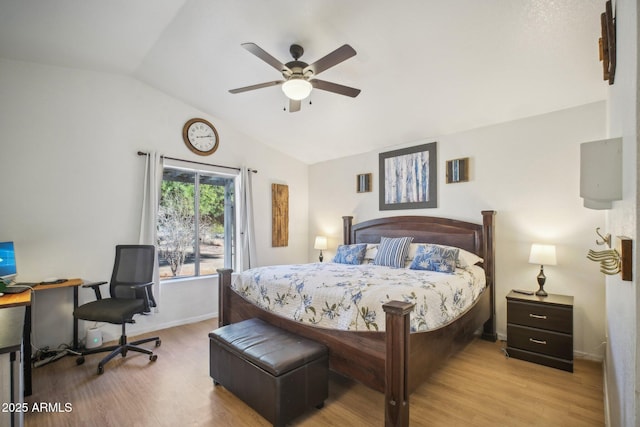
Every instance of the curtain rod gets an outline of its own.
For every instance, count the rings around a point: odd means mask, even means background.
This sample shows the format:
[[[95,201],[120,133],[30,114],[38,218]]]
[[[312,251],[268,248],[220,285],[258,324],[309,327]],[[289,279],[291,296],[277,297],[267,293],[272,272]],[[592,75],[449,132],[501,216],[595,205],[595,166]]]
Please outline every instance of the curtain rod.
[[[240,168],[221,165],[211,164],[207,163],[188,160],[171,157],[162,155],[161,157],[165,159],[180,161],[189,163],[194,164],[217,167],[236,170],[238,171],[242,170]],[[150,154],[148,153],[140,151],[139,151],[136,153],[140,156],[147,156]],[[258,173],[258,171],[254,169],[249,169],[249,172]]]

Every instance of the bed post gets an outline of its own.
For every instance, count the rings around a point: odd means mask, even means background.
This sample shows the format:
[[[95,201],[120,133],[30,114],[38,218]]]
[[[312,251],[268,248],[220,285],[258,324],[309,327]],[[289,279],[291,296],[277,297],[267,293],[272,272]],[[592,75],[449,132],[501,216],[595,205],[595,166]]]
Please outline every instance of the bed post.
[[[409,398],[408,387],[410,318],[409,314],[413,310],[414,304],[400,301],[391,301],[381,306],[386,314],[386,331],[385,336],[386,346],[385,369],[385,427],[409,427]]]
[[[495,248],[494,233],[495,229],[494,222],[495,210],[482,211],[483,219],[483,254],[484,260],[483,264],[486,272],[487,284],[490,289],[490,301],[491,317],[484,324],[482,336],[483,339],[496,342],[497,338],[496,325],[495,300]]]
[[[354,243],[356,242],[351,242],[351,238],[352,224],[353,216],[343,216],[343,242],[345,245]]]
[[[219,288],[218,297],[218,307],[219,311],[218,318],[218,327],[224,326],[230,323],[225,311],[224,307],[229,305],[226,300],[229,296],[230,289],[231,283],[231,275],[233,271],[232,269],[217,269],[218,275],[218,284]]]

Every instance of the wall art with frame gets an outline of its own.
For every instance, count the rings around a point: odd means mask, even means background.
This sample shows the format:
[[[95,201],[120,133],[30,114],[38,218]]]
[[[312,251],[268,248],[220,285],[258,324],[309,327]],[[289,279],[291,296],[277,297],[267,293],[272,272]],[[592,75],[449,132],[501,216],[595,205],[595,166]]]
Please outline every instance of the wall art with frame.
[[[437,159],[436,142],[415,146],[391,151],[379,154],[379,210],[437,208]]]

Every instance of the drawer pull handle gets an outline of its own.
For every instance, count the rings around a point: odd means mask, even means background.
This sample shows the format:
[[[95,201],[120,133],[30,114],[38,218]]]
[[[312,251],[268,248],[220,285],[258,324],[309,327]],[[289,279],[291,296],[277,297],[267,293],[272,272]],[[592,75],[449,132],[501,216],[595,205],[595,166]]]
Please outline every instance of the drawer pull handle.
[[[547,316],[545,315],[539,315],[533,314],[529,314],[529,317],[537,319],[541,319],[546,320],[547,318]]]
[[[529,341],[533,343],[545,345],[547,344],[546,339],[545,341],[541,340],[537,340],[532,338],[529,338]]]

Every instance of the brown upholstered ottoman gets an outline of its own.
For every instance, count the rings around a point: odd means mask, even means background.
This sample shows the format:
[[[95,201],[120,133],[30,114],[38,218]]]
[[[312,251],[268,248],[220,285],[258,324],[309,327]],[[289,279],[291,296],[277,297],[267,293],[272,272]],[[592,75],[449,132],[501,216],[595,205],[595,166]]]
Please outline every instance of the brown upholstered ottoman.
[[[250,319],[241,322],[224,326],[209,333],[210,343],[210,375],[213,379],[214,385],[221,384],[276,426],[283,426],[288,422],[301,415],[312,406],[321,408],[328,395],[328,350],[324,345],[282,330],[259,319]]]

